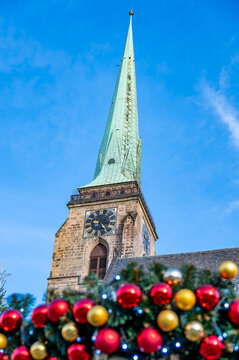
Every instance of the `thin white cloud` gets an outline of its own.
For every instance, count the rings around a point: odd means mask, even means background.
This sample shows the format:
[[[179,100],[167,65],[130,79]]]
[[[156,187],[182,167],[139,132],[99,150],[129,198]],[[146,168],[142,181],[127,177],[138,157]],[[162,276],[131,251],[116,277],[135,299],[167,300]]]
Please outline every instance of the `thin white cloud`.
[[[237,201],[232,201],[228,206],[226,210],[226,212],[229,216],[232,212],[236,211],[239,211],[239,200],[235,200]]]
[[[217,90],[208,84],[208,83],[205,79],[201,84],[202,93],[208,104],[214,111],[223,123],[227,126],[231,136],[231,138],[236,147],[239,149],[239,114],[237,110],[231,105],[226,97],[221,90]]]

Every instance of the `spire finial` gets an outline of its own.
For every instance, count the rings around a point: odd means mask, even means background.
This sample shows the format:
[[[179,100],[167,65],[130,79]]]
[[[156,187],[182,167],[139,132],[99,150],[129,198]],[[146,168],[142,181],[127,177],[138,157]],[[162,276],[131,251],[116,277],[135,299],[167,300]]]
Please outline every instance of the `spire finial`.
[[[130,16],[133,16],[134,15],[134,11],[133,13],[132,8],[129,13]]]

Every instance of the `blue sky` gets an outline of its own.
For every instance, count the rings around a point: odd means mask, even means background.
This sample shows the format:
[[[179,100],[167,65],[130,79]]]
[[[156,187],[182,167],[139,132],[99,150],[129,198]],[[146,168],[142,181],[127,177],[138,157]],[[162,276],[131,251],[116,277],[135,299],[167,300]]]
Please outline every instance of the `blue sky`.
[[[0,224],[1,254],[0,262],[11,275],[8,279],[7,292],[32,292],[40,301],[45,290],[50,269],[55,233],[68,216],[66,205],[73,190],[88,183],[92,179],[97,156],[112,97],[129,21],[128,11],[132,6],[135,12],[133,23],[140,131],[143,141],[143,165],[142,180],[143,192],[154,218],[159,236],[156,249],[158,254],[185,252],[232,247],[237,247],[239,243],[239,35],[238,19],[239,5],[238,0],[170,0],[151,1],[150,5],[140,0],[125,1],[35,0],[2,0],[0,6]]]

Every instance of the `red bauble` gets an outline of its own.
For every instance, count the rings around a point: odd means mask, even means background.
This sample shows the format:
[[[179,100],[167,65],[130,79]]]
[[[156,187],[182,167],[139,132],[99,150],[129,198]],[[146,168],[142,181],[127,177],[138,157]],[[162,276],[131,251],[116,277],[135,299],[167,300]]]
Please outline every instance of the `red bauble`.
[[[69,308],[69,305],[65,300],[61,299],[55,299],[49,304],[48,311],[48,318],[53,322],[58,322],[60,318],[61,317],[66,314]]]
[[[114,330],[110,328],[104,328],[99,331],[96,339],[94,344],[96,348],[103,352],[104,353],[109,354],[113,353],[119,348],[120,342],[120,337],[118,333]]]
[[[0,320],[1,328],[5,331],[7,332],[14,331],[20,327],[22,323],[22,317],[21,313],[17,310],[13,309],[8,309],[10,310],[5,310],[2,314]]]
[[[5,353],[0,353],[0,360],[8,360],[8,355],[4,354]]]
[[[48,319],[48,306],[46,305],[40,305],[34,309],[31,315],[32,321],[35,327],[39,328],[43,328],[46,323]]]
[[[222,354],[224,347],[223,343],[219,340],[217,336],[213,335],[212,335],[203,339],[203,340],[200,347],[200,354],[207,360],[215,360],[220,358]]]
[[[122,284],[117,291],[117,300],[120,305],[124,308],[132,308],[136,306],[139,303],[142,296],[142,293],[140,289],[137,285],[133,284]]]
[[[216,288],[210,285],[203,285],[196,290],[196,294],[197,300],[200,306],[205,309],[208,310],[210,310],[214,308],[218,302],[220,298],[220,295]]]
[[[231,322],[236,325],[238,326],[239,324],[239,300],[235,300],[237,301],[232,302],[228,310],[228,316]]]
[[[73,344],[68,348],[67,352],[68,358],[70,360],[88,360],[90,359],[90,355],[85,351],[85,345],[77,344]]]
[[[79,300],[73,307],[73,314],[76,321],[83,324],[87,323],[87,314],[90,309],[94,306],[94,302],[92,300],[88,299],[81,299],[83,300]]]
[[[21,346],[13,350],[11,357],[11,360],[31,360],[31,357],[28,351],[27,347],[23,346]]]
[[[137,343],[140,350],[141,351],[145,353],[150,353],[155,352],[161,349],[163,343],[163,339],[159,332],[157,331],[153,328],[148,328],[144,329],[138,334],[137,339]]]
[[[163,305],[169,303],[171,300],[173,296],[173,292],[172,288],[168,285],[164,283],[157,283],[151,288],[150,292],[150,296],[154,304],[160,306],[158,305]]]

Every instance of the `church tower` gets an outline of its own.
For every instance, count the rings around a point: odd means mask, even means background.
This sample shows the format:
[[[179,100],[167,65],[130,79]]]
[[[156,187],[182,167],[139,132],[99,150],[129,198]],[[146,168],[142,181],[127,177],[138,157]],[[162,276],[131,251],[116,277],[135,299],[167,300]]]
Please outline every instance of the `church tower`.
[[[48,289],[60,292],[67,287],[78,290],[82,280],[90,271],[98,274],[99,278],[103,279],[113,258],[118,257],[128,258],[132,257],[151,256],[155,255],[155,243],[157,235],[154,223],[141,191],[141,140],[139,136],[134,52],[133,45],[132,22],[133,11],[129,11],[130,21],[125,45],[105,131],[99,152],[93,181],[87,185],[78,188],[79,195],[72,195],[68,205],[69,211],[69,216],[56,234],[50,276],[48,280]]]

